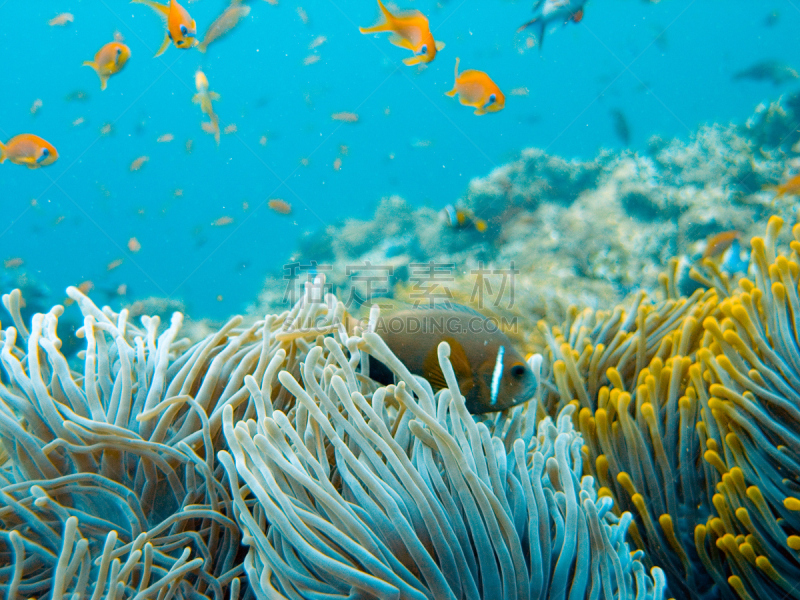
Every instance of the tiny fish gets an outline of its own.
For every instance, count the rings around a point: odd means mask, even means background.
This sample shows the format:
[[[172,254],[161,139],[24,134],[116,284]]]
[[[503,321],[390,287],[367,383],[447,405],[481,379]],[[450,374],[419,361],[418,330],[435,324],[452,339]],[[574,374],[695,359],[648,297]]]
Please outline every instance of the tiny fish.
[[[187,154],[191,154],[193,149],[193,140],[188,138],[185,144],[185,150]]]
[[[710,258],[718,256],[724,253],[732,245],[734,241],[739,239],[741,234],[737,230],[732,230],[719,233],[708,238],[706,244],[703,254],[703,258]]]
[[[281,199],[270,199],[268,202],[268,207],[274,211],[280,214],[287,215],[291,213],[292,209],[291,205],[287,202]]]
[[[134,253],[139,252],[141,248],[141,244],[136,237],[132,237],[128,240],[127,244],[128,250]]]
[[[71,123],[73,127],[77,127],[85,123],[85,118],[83,117],[78,117]]]
[[[116,289],[115,291],[118,296],[125,296],[127,293],[127,288],[128,288],[127,284],[120,284]]]
[[[199,104],[202,112],[209,117],[211,123],[200,123],[203,130],[215,136],[215,140],[219,145],[219,138],[220,134],[219,129],[218,118],[213,110],[212,102],[221,99],[218,93],[209,90],[209,82],[202,70],[198,69],[195,74],[195,81],[197,93],[192,98],[193,103]]]
[[[317,37],[309,44],[308,49],[312,50],[320,46],[327,41],[327,40],[326,36],[322,35],[321,35]]]
[[[332,114],[331,117],[333,120],[348,123],[358,123],[359,117],[356,113],[350,112],[338,112]]]
[[[340,145],[339,148],[340,155],[347,156],[349,152],[349,149],[347,145]]]
[[[183,189],[178,188],[173,191],[173,196],[176,197],[181,197],[185,194],[184,193]]]
[[[268,139],[266,135],[262,135],[260,139],[259,140],[259,144],[263,146],[266,146],[268,141]]]
[[[30,111],[32,115],[36,115],[39,109],[42,107],[43,103],[41,99],[36,99],[30,108]]]
[[[390,43],[399,47],[412,51],[414,55],[403,60],[406,65],[412,65],[431,62],[435,58],[436,54],[444,48],[444,42],[435,42],[430,29],[428,20],[420,11],[415,10],[400,14],[394,15],[378,0],[378,5],[383,17],[383,21],[371,27],[360,27],[359,31],[363,34],[386,32],[391,32]]]
[[[87,101],[89,98],[89,94],[82,90],[75,90],[67,95],[65,98],[67,102],[78,101]]]
[[[166,143],[170,142],[174,140],[174,135],[170,133],[166,133],[158,137],[156,141],[159,143]]]
[[[534,4],[535,17],[521,26],[516,30],[520,32],[531,26],[538,25],[538,44],[541,50],[545,33],[548,27],[554,23],[561,23],[565,25],[570,22],[578,23],[582,20],[584,12],[583,7],[587,0],[536,0]]]
[[[279,4],[278,0],[265,0],[267,3],[273,6],[277,6]]]
[[[308,167],[310,163],[310,159],[306,157],[304,157],[299,160],[300,164],[305,167]]]
[[[301,7],[297,7],[296,12],[304,25],[307,25],[309,22],[309,18],[305,10]]]
[[[201,121],[201,127],[204,132],[214,136],[217,145],[219,145],[220,139],[220,130],[218,121],[215,114],[210,121]]]
[[[747,68],[734,73],[732,80],[750,79],[756,81],[766,81],[771,82],[774,86],[778,86],[782,84],[799,78],[800,76],[796,70],[783,63],[776,60],[765,60],[756,63]]]
[[[94,284],[90,279],[79,284],[77,287],[83,294],[87,294],[94,288]]]
[[[96,54],[93,61],[85,61],[82,66],[88,66],[94,69],[100,79],[101,85],[101,90],[105,90],[107,86],[107,82],[110,76],[118,73],[122,70],[129,59],[131,54],[130,50],[128,46],[118,41],[106,43]]]
[[[74,15],[68,12],[64,12],[59,14],[53,18],[48,21],[48,25],[53,26],[64,26],[74,21]]]
[[[223,216],[212,222],[211,225],[217,227],[228,225],[233,223],[234,219],[229,216]]]
[[[319,61],[321,57],[318,55],[310,55],[306,57],[305,57],[303,61],[304,66],[308,66],[313,64]]]
[[[130,167],[130,171],[136,171],[140,170],[145,163],[149,161],[149,156],[145,155],[137,158],[131,163]]]
[[[24,165],[30,169],[34,169],[52,164],[57,160],[59,155],[54,146],[45,140],[33,134],[21,134],[12,138],[4,144],[0,142],[0,165],[7,160],[15,164]]]
[[[505,96],[487,74],[481,71],[469,69],[459,74],[459,59],[457,56],[455,64],[455,80],[454,89],[444,93],[452,98],[458,93],[460,104],[475,107],[474,115],[482,115],[488,112],[497,112],[504,108]]]
[[[629,125],[624,113],[620,109],[614,108],[609,111],[610,117],[611,115],[613,129],[618,138],[626,145],[630,144],[631,134]]]
[[[243,201],[242,204],[242,210],[246,212],[248,209],[249,211],[249,204],[247,201]]]
[[[109,263],[106,268],[109,272],[117,268],[123,264],[123,260],[124,259],[120,258]]]
[[[536,391],[536,378],[521,354],[515,349],[511,341],[498,327],[498,318],[489,318],[463,306],[452,304],[448,307],[411,308],[380,316],[374,331],[383,338],[389,348],[407,367],[411,373],[426,378],[435,391],[448,386],[438,360],[438,346],[443,340],[449,343],[451,351],[450,359],[461,394],[465,397],[467,409],[474,414],[504,410],[531,399]],[[370,359],[370,377],[386,385],[394,383],[392,373],[376,359]]]
[[[529,89],[526,87],[519,87],[511,90],[511,95],[516,96],[528,96],[529,94]]]
[[[7,259],[4,262],[4,269],[16,269],[20,267],[24,264],[24,259],[17,257],[13,258]]]
[[[341,170],[342,162],[341,158],[337,157],[334,161],[333,164],[333,168],[336,172],[337,171]]]
[[[166,34],[161,46],[155,55],[159,56],[165,52],[171,41],[178,49],[188,49],[197,45],[196,32],[196,23],[185,9],[175,0],[170,0],[168,5],[160,4],[151,0],[131,0],[132,3],[140,3],[151,7],[165,22]]]
[[[235,123],[231,123],[224,128],[223,133],[227,134],[231,134],[235,133],[239,130],[238,129]]]
[[[100,135],[105,136],[109,135],[114,132],[113,131],[113,126],[111,123],[107,123],[100,127]]]
[[[240,0],[234,0],[211,24],[205,34],[203,40],[198,46],[198,50],[205,53],[209,44],[219,39],[228,33],[243,19],[249,15],[251,9],[248,5],[242,4]]]
[[[461,229],[470,226],[474,227],[477,231],[481,233],[485,232],[488,226],[486,221],[477,217],[469,210],[455,207],[451,204],[447,204],[442,211],[445,223],[453,229]]]

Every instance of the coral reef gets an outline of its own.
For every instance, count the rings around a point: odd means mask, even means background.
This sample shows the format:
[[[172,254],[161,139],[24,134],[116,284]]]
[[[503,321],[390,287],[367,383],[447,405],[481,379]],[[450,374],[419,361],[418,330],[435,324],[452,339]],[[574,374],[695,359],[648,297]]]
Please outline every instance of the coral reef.
[[[430,207],[414,208],[397,196],[382,199],[372,220],[352,220],[306,235],[290,261],[324,270],[332,289],[345,299],[350,293],[367,302],[395,295],[405,300],[420,278],[409,265],[451,265],[448,287],[453,295],[470,298],[479,272],[508,269],[512,262],[518,272],[515,314],[561,322],[570,304],[609,310],[641,289],[655,291],[664,265],[673,257],[682,258],[681,291],[689,295],[694,284],[688,278],[689,267],[698,263],[707,237],[734,229],[746,240],[762,231],[771,213],[789,219],[794,209],[790,202],[774,202],[774,194],[761,188],[779,182],[800,169],[800,159],[791,149],[799,138],[795,127],[799,97],[792,97],[758,108],[745,125],[703,125],[686,140],[663,140],[655,136],[643,151],[601,152],[591,161],[568,161],[536,149],[523,150],[514,160],[473,181],[455,204],[489,223],[484,234],[472,227],[454,228]],[[293,282],[279,276],[268,277],[259,300],[249,311],[256,316],[288,307],[287,287],[301,287],[304,277]],[[369,288],[371,278],[363,275],[367,264],[388,268],[380,294]]]

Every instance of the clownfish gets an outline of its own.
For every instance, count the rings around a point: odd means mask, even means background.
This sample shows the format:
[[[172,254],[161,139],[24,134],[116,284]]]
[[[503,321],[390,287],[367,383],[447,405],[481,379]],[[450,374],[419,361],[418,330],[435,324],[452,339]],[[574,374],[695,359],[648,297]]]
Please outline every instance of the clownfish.
[[[168,5],[160,4],[151,0],[131,0],[132,3],[140,3],[148,5],[159,14],[165,22],[167,29],[164,40],[155,57],[160,56],[167,48],[171,41],[178,49],[189,49],[198,44],[196,23],[185,9],[175,0],[170,0]]]
[[[534,5],[533,11],[537,14],[533,19],[520,26],[517,31],[519,32],[531,26],[535,25],[539,26],[538,42],[541,49],[545,32],[548,26],[552,23],[561,22],[565,24],[571,21],[578,24],[582,19],[584,15],[584,11],[583,7],[587,0],[538,0]]]
[[[131,53],[129,47],[119,41],[115,41],[106,44],[96,53],[93,61],[84,61],[82,65],[92,67],[96,72],[100,79],[101,83],[101,90],[105,90],[107,86],[107,82],[109,77],[121,71],[130,57]]]
[[[445,223],[454,229],[461,229],[470,225],[474,227],[478,232],[482,233],[486,231],[488,225],[485,220],[476,217],[472,212],[465,209],[456,208],[451,204],[444,206],[443,212]]]
[[[455,80],[454,89],[444,93],[451,97],[459,94],[459,100],[462,105],[472,106],[476,108],[474,114],[481,115],[491,112],[496,112],[504,108],[505,97],[498,87],[485,72],[469,69],[459,74],[459,58],[456,58],[455,69]]]
[[[444,48],[444,43],[435,41],[429,27],[428,19],[420,12],[416,10],[401,14],[394,15],[378,0],[378,4],[385,21],[370,27],[360,27],[359,31],[364,34],[383,32],[393,32],[389,40],[392,44],[412,51],[415,55],[402,61],[407,65],[432,62],[438,52]]]
[[[498,318],[489,318],[459,304],[451,304],[447,307],[408,308],[388,315],[381,315],[376,323],[375,331],[412,374],[424,377],[429,381],[434,391],[448,387],[438,360],[438,346],[443,341],[447,341],[451,348],[450,361],[455,373],[461,394],[465,397],[466,407],[473,414],[501,411],[531,399],[536,391],[536,377],[528,364],[509,339],[498,327]],[[382,363],[371,357],[369,367],[370,378],[385,385],[394,384],[394,374]]]
[[[33,134],[21,134],[12,138],[5,144],[0,143],[0,165],[7,159],[15,164],[26,165],[29,169],[34,169],[52,164],[57,160],[59,155],[54,146],[45,140]]]

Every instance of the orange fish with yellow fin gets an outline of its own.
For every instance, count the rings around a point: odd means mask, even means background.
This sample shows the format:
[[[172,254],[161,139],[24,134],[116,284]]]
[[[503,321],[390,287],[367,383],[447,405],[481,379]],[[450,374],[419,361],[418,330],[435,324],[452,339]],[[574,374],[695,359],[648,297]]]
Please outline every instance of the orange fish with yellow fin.
[[[459,74],[459,58],[456,58],[455,69],[455,80],[454,89],[444,93],[452,98],[458,93],[460,104],[477,108],[473,114],[482,115],[491,112],[496,112],[504,108],[505,96],[496,84],[485,72],[471,69],[463,71]]]
[[[52,164],[57,160],[59,155],[54,146],[45,140],[33,134],[21,134],[11,138],[6,144],[0,143],[0,165],[7,160],[15,164],[24,165],[30,169],[34,169]]]
[[[150,0],[131,0],[131,2],[145,4],[155,10],[164,21],[167,29],[164,40],[155,57],[159,56],[165,51],[171,42],[179,49],[189,49],[198,44],[196,23],[185,9],[175,0],[171,0],[167,6]]]
[[[107,86],[107,82],[110,76],[119,73],[123,68],[131,56],[130,48],[122,42],[121,36],[116,36],[115,41],[107,43],[96,53],[93,61],[84,61],[82,65],[91,67],[96,71],[101,83],[101,90],[105,90]]]
[[[390,43],[399,47],[411,50],[415,55],[402,61],[408,65],[431,62],[439,51],[444,48],[445,43],[435,41],[430,30],[428,19],[419,11],[415,10],[400,14],[394,15],[378,0],[378,4],[384,20],[370,27],[360,27],[359,31],[363,34],[386,32],[391,32]]]

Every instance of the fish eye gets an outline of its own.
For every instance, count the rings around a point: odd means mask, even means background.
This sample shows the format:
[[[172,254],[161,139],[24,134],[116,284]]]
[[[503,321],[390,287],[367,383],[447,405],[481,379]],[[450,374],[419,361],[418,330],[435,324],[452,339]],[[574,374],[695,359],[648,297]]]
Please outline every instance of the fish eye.
[[[421,47],[420,54],[426,54],[427,52],[427,45],[424,45]]]
[[[496,94],[492,93],[489,98],[489,103],[493,103],[496,102]]]
[[[510,370],[510,374],[515,378],[521,378],[525,374],[526,370],[524,365],[518,363],[512,366]]]
[[[46,148],[42,148],[42,156],[45,157],[49,155],[49,150]]]
[[[184,25],[180,25],[180,30],[183,35],[186,35],[188,31],[187,27]]]

